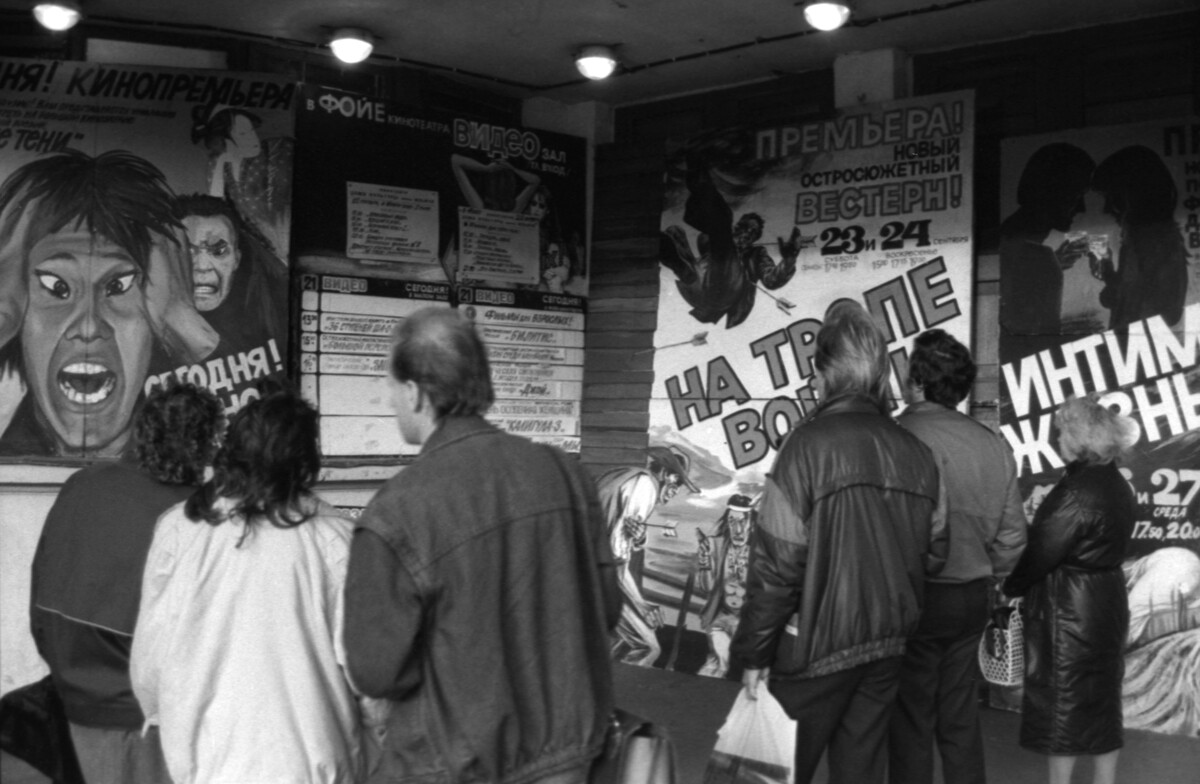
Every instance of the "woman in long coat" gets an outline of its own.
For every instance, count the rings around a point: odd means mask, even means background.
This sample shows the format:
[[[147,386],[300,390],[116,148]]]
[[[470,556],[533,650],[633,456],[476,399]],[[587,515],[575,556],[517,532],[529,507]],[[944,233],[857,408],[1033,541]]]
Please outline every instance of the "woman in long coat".
[[[1078,756],[1095,757],[1094,784],[1111,784],[1114,780],[1118,754],[1123,742],[1121,687],[1124,670],[1123,649],[1130,619],[1122,565],[1134,525],[1135,505],[1133,493],[1114,460],[1139,438],[1137,424],[1086,397],[1065,401],[1054,418],[1059,431],[1059,453],[1068,464],[1062,478],[1041,504],[1028,531],[1028,546],[1003,586],[1007,596],[1024,596],[1026,670],[1020,734],[1020,746],[1048,755],[1050,784],[1068,784]]]

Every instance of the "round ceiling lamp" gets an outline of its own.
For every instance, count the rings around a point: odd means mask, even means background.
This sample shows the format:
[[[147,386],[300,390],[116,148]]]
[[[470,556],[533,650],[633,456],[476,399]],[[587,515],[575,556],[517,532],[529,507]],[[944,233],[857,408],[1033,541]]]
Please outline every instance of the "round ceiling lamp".
[[[851,9],[848,3],[844,0],[837,2],[831,2],[827,0],[812,0],[804,5],[803,13],[808,24],[819,30],[830,31],[840,28],[847,22],[851,14]]]
[[[32,7],[33,14],[38,23],[47,29],[59,32],[69,30],[77,24],[82,17],[82,12],[79,4],[73,0],[57,0],[53,2],[38,2]]]
[[[337,29],[332,36],[329,45],[335,56],[341,61],[348,64],[354,64],[364,61],[372,53],[374,46],[374,37],[366,30],[350,27]]]
[[[618,64],[615,53],[611,47],[603,45],[589,45],[584,47],[576,54],[575,63],[578,70],[584,77],[593,80],[601,80],[610,76],[615,70]]]

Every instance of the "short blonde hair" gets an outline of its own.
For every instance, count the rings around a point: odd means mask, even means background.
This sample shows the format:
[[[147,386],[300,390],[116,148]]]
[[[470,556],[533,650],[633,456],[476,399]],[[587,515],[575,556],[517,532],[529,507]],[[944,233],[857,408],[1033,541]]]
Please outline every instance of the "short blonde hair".
[[[1056,413],[1054,422],[1060,433],[1059,446],[1062,458],[1068,462],[1079,461],[1090,464],[1101,464],[1111,462],[1122,455],[1140,439],[1140,428],[1136,421],[1100,404],[1094,396],[1068,398],[1060,407]]]
[[[869,313],[857,301],[843,299],[833,302],[826,312],[824,322],[817,335],[814,365],[824,379],[826,396],[830,398],[847,393],[859,393],[868,395],[877,400],[882,407],[887,405],[890,367],[885,338]]]

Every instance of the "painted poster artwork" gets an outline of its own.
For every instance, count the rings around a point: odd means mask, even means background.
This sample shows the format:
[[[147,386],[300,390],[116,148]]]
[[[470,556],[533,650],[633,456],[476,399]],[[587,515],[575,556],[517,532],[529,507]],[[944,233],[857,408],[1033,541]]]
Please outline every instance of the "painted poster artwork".
[[[1067,396],[1097,393],[1103,402],[1133,417],[1141,427],[1141,440],[1120,466],[1138,501],[1138,516],[1125,572],[1132,618],[1127,643],[1124,717],[1127,727],[1195,735],[1200,724],[1200,407],[1200,198],[1196,195],[1200,165],[1200,117],[1173,121],[1097,128],[1005,140],[1002,145],[1001,241],[1000,246],[1002,431],[1015,453],[1029,517],[1059,478],[1065,465],[1055,449],[1052,413]]]
[[[298,161],[297,252],[304,256],[359,260],[401,271],[405,278],[580,296],[587,295],[588,263],[585,251],[586,143],[582,138],[546,131],[499,125],[447,114],[414,112],[406,106],[329,88],[307,87],[300,106],[299,123],[302,153]]]
[[[643,546],[633,548],[635,603],[652,606],[660,655],[650,664],[718,677],[739,677],[728,661],[727,642],[743,596],[747,546],[764,480],[783,436],[817,406],[811,383],[813,342],[827,307],[841,298],[854,299],[867,307],[887,335],[893,362],[892,394],[900,406],[900,380],[913,337],[938,326],[969,345],[972,301],[972,169],[974,137],[974,95],[962,92],[849,108],[829,120],[801,126],[731,129],[681,140],[668,150],[659,256],[661,289],[655,345],[650,444],[682,454],[695,492],[685,488],[652,510]]]
[[[283,374],[287,348],[287,261],[290,220],[294,84],[253,75],[83,63],[0,59],[0,456],[86,458],[119,456],[129,441],[131,421],[145,392],[175,377],[210,388],[231,412],[258,395],[255,385],[261,377]]]

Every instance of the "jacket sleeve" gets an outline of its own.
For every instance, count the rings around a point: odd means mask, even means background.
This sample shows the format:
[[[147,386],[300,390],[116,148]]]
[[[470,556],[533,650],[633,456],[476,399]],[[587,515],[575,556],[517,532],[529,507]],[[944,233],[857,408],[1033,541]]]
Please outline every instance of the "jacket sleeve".
[[[348,677],[354,690],[369,696],[400,699],[420,683],[420,663],[417,659],[416,646],[421,630],[423,615],[421,603],[415,583],[388,543],[373,531],[359,527],[354,533],[345,588],[343,643]]]
[[[178,530],[164,514],[157,523],[144,570],[138,616],[135,626],[130,656],[130,678],[134,694],[148,724],[158,724],[160,682],[162,665],[170,654],[176,631],[174,627],[175,608],[172,601],[172,582],[177,576],[176,564],[177,560]]]
[[[941,572],[945,565],[948,556],[949,544],[948,511],[949,507],[947,489],[943,480],[944,473],[939,470],[938,486],[936,504],[932,513],[929,540],[929,546],[924,559],[925,574],[931,578]]]
[[[1005,499],[996,536],[988,549],[993,569],[993,574],[997,577],[1005,577],[1011,572],[1026,546],[1028,525],[1018,484],[1015,462],[1011,454],[1006,451],[1006,478]]]
[[[769,478],[760,507],[759,525],[751,552],[746,583],[747,597],[731,647],[732,656],[745,668],[762,669],[773,663],[779,638],[788,620],[798,607],[807,566],[808,542],[805,522],[779,487]]]
[[[1034,522],[1029,528],[1027,545],[1013,570],[1003,584],[1003,592],[1009,596],[1024,596],[1033,585],[1042,581],[1071,553],[1079,534],[1081,518],[1074,494],[1060,485],[1047,496],[1039,509]]]

